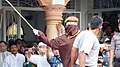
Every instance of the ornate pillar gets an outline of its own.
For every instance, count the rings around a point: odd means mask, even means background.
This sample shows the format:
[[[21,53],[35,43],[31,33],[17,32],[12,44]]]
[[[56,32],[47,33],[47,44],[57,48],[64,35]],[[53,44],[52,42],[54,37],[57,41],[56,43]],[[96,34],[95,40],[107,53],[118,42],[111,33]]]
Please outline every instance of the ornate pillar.
[[[62,12],[64,11],[65,7],[66,6],[58,5],[49,5],[45,7],[44,8],[46,15],[46,19],[45,17],[46,23],[46,34],[49,39],[57,37],[60,33],[61,20],[62,21],[63,20],[62,17]]]
[[[67,4],[69,0],[60,0],[62,1],[56,0],[38,0],[39,4],[44,6],[43,9],[44,9],[46,18],[45,17],[46,23],[46,34],[49,39],[52,39],[60,35],[61,26],[61,22],[63,19],[62,18],[62,14],[65,9],[65,5]]]

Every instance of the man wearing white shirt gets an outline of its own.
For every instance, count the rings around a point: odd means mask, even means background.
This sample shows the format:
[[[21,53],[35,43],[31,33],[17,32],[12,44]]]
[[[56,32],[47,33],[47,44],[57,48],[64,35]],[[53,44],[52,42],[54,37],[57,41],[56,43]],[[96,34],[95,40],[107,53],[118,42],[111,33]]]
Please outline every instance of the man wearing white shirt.
[[[2,66],[4,61],[7,56],[11,54],[11,53],[7,51],[7,43],[4,41],[0,41],[0,66]]]
[[[72,61],[72,63],[75,63],[75,61],[78,55],[79,61],[79,67],[97,67],[98,54],[99,52],[100,47],[99,42],[97,36],[100,31],[101,31],[102,27],[102,23],[103,21],[101,17],[99,16],[94,16],[91,18],[90,27],[89,25],[89,30],[82,31],[76,38],[73,45],[72,53],[71,57]],[[74,65],[72,64],[71,64],[72,66]],[[77,52],[78,50],[78,54]]]
[[[11,55],[10,55],[6,57],[2,67],[23,67],[23,63],[25,62],[25,58],[24,55],[18,53],[18,49],[15,43],[16,42],[12,42],[9,44],[10,46]]]
[[[50,64],[48,63],[46,53],[47,49],[47,45],[42,42],[41,42],[37,45],[39,46],[38,51],[39,49],[39,55],[34,55],[28,56],[28,61],[37,65],[37,67],[50,67]]]

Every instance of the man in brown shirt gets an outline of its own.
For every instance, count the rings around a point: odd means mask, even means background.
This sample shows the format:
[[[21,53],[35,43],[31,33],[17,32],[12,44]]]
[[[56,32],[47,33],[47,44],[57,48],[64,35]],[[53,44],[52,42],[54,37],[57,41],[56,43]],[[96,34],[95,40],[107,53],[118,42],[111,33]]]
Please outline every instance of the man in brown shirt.
[[[40,40],[41,41],[45,43],[52,48],[57,49],[59,50],[61,59],[62,59],[63,67],[72,67],[70,66],[71,64],[71,52],[73,44],[74,41],[76,36],[78,35],[80,31],[78,25],[77,27],[78,20],[79,19],[74,16],[70,16],[65,20],[66,24],[65,31],[66,33],[62,35],[57,37],[54,39],[48,40],[48,39],[43,32],[40,31],[35,29],[33,30],[34,34],[38,36]]]

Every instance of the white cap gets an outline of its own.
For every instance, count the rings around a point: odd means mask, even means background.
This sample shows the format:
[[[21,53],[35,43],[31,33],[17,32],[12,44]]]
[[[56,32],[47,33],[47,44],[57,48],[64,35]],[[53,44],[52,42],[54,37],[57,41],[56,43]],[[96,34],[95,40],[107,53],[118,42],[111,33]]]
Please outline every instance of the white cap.
[[[40,46],[47,46],[45,43],[41,42],[37,45]]]

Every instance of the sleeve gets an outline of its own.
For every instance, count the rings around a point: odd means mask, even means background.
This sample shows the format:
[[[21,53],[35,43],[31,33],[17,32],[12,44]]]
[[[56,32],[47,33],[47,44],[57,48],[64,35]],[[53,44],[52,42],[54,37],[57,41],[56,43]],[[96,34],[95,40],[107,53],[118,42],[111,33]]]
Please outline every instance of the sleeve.
[[[89,37],[90,38],[85,38],[83,41],[81,48],[80,50],[79,48],[79,51],[83,51],[87,54],[89,54],[94,44],[94,40],[93,39]]]
[[[49,40],[48,39],[43,32],[39,32],[39,40],[43,42],[49,46],[51,46],[49,44]]]
[[[80,45],[79,41],[80,39],[79,34],[75,39],[73,45],[73,47],[78,48],[79,48],[79,43]]]
[[[111,40],[111,49],[115,49],[115,36],[113,36],[113,38]]]
[[[50,43],[51,47],[59,50],[59,47],[66,45],[68,43],[67,40],[68,42],[67,37],[63,36],[60,36],[54,39],[50,40]]]
[[[58,49],[59,49],[60,46],[65,44],[65,42],[63,42],[63,38],[64,39],[66,38],[64,36],[60,36],[54,39],[48,40],[48,39],[45,35],[45,34],[41,32],[39,37],[40,41],[44,42],[44,43],[53,48]]]
[[[32,63],[37,64],[37,55],[31,55],[31,56],[28,61]]]
[[[23,64],[25,61],[25,56],[23,54]]]

